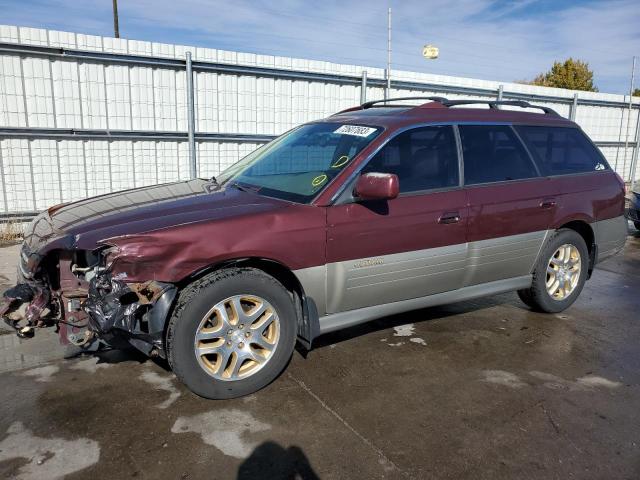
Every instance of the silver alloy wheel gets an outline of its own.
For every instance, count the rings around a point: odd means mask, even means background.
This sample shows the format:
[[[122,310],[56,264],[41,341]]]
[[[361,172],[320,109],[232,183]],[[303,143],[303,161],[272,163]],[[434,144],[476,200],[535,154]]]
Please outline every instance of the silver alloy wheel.
[[[230,381],[246,378],[260,370],[272,357],[277,347],[280,334],[280,323],[277,313],[270,303],[258,296],[246,294],[232,296],[214,305],[207,313],[201,321],[196,332],[194,344],[194,351],[200,365],[207,373],[217,380]]]
[[[550,259],[547,267],[546,282],[546,288],[549,296],[555,300],[560,301],[565,300],[575,289],[580,279],[581,267],[581,258],[580,253],[577,247],[571,244],[562,244],[555,252]]]

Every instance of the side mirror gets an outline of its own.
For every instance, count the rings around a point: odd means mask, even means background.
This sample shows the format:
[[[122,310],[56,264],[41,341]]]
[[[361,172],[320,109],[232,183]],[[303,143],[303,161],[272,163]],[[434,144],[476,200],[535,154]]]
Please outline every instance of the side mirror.
[[[399,193],[399,181],[396,174],[378,173],[373,172],[361,175],[357,180],[354,191],[354,195],[360,200],[388,200],[396,198]]]

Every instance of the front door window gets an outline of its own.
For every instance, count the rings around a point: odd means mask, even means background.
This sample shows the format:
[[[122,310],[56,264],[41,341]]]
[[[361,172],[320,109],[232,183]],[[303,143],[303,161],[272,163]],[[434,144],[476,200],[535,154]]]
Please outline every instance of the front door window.
[[[452,126],[434,126],[414,129],[401,133],[387,143],[368,163],[361,172],[368,173],[372,172],[396,174],[399,179],[400,193],[405,194],[453,187],[459,184],[458,162],[456,142]]]

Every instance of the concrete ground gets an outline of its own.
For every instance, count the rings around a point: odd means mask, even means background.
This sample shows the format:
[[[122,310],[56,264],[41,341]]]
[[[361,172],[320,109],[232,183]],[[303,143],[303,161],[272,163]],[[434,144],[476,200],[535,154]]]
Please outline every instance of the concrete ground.
[[[640,479],[640,233],[631,233],[624,254],[600,265],[575,304],[561,315],[544,315],[530,312],[513,293],[399,315],[326,336],[306,358],[296,353],[284,374],[264,390],[245,398],[227,401],[206,401],[191,394],[160,364],[131,353],[110,351],[97,357],[60,361],[61,352],[54,335],[39,331],[32,341],[17,341],[13,335],[0,335],[2,370],[0,376],[0,477],[26,479],[63,477],[75,479],[150,478],[233,479],[264,478],[339,479],[402,478],[494,479],[499,478],[556,479]],[[11,271],[4,271],[17,257],[15,248],[0,250],[1,275],[10,280]]]

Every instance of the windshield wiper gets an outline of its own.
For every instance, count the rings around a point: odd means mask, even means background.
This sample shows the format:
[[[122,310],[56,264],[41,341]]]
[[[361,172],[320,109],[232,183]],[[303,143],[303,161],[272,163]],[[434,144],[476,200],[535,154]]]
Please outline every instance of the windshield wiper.
[[[244,186],[237,182],[234,182],[229,185],[241,191],[246,192],[252,193],[256,193],[256,190],[248,188],[247,186]]]

